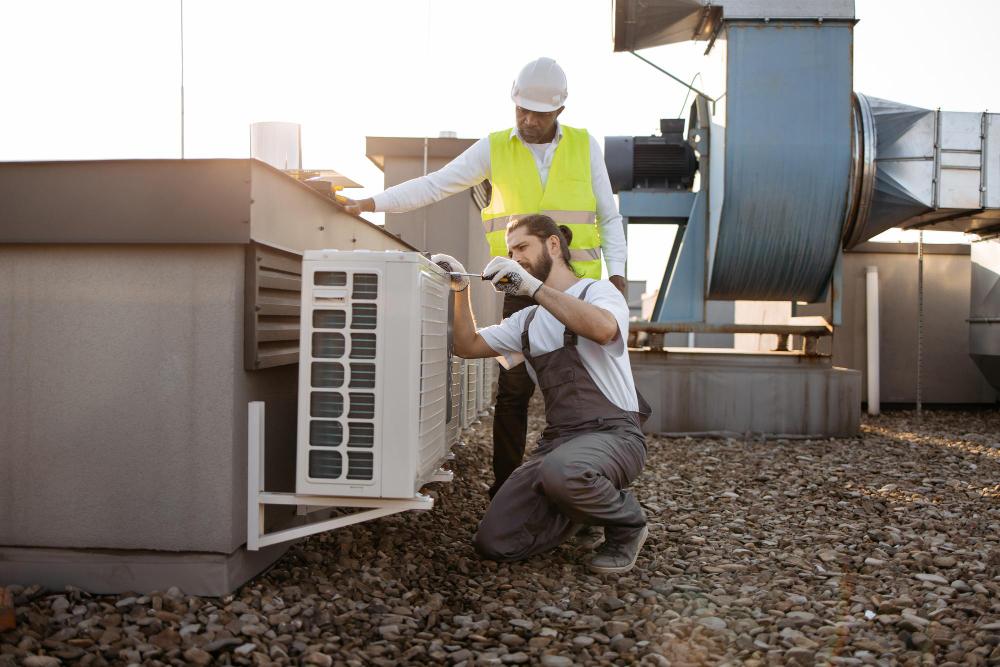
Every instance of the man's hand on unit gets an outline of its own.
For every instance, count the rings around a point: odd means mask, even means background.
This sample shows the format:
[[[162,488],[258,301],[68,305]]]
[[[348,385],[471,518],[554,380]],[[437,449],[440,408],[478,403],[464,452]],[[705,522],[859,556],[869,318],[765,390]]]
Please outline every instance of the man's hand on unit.
[[[468,273],[463,265],[452,256],[445,254],[433,254],[431,260],[445,271],[451,274],[451,290],[458,292],[462,291],[469,286],[469,278],[465,275],[457,275]]]
[[[513,296],[527,296],[532,297],[542,285],[542,282],[533,276],[517,262],[507,257],[495,257],[484,270],[482,276],[492,282],[495,290]]]
[[[363,212],[375,212],[374,200],[370,198],[359,200],[355,200],[339,194],[335,196],[336,201],[349,213],[355,215],[359,215]]]

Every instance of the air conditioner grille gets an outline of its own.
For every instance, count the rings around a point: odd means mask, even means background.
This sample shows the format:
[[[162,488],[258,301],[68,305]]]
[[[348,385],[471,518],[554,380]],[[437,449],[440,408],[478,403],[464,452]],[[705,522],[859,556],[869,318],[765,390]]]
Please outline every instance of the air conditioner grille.
[[[369,452],[348,451],[348,466],[347,479],[354,480],[372,480],[374,472],[374,454]]]
[[[338,388],[342,386],[344,382],[344,368],[342,364],[333,362],[312,362],[311,383],[312,387],[329,388]],[[354,386],[353,381],[354,374],[353,369],[354,364],[352,364],[352,382],[351,386]]]
[[[312,392],[311,398],[310,413],[312,417],[331,418],[339,418],[343,413],[343,397],[340,393],[332,392]]]
[[[364,393],[350,392],[350,408],[348,417],[354,419],[370,419],[374,418],[375,406],[375,395],[372,393]]]
[[[378,290],[378,274],[356,273],[353,277],[353,288],[352,299],[364,299],[373,300],[377,298]]]
[[[345,339],[342,333],[314,333],[312,338],[313,356],[320,358],[339,358],[344,355],[345,347]]]
[[[445,276],[424,259],[414,254],[331,251],[307,253],[303,263],[302,326],[303,353],[300,362],[300,385],[297,482],[297,492],[350,497],[410,498],[427,483],[446,459],[449,446],[458,440],[463,373],[450,369],[450,292]]]
[[[309,475],[314,478],[333,479],[339,478],[342,473],[342,456],[338,451],[322,450],[313,450],[309,452]]]
[[[343,329],[346,323],[346,312],[342,310],[316,310],[313,314],[313,327],[319,329]]]
[[[375,364],[371,363],[350,363],[351,373],[350,388],[375,388],[375,379],[376,373]]]
[[[420,383],[418,428],[419,446],[419,474],[428,475],[441,461],[446,453],[447,403],[449,397],[447,384],[448,328],[448,315],[447,302],[450,295],[447,284],[422,273],[420,283],[421,310],[420,367]]]
[[[377,329],[377,308],[376,304],[364,303],[356,303],[352,305],[352,321],[351,325],[352,329]]]
[[[338,421],[312,421],[310,424],[310,444],[314,446],[329,447],[336,447],[343,443],[343,425]]]
[[[319,271],[314,274],[314,284],[320,286],[346,286],[347,282],[347,276],[346,272],[340,271],[336,271],[332,272],[328,271]]]
[[[363,422],[348,422],[349,435],[347,445],[349,447],[372,447],[374,444],[374,424]]]
[[[351,349],[350,358],[355,359],[374,359],[376,355],[376,335],[367,333],[351,333]]]

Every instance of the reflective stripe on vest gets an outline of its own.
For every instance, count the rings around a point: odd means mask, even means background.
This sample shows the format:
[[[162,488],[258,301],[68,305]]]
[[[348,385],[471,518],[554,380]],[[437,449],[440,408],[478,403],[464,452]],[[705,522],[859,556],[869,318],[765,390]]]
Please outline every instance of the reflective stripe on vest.
[[[596,198],[592,190],[590,167],[590,139],[587,131],[562,125],[562,136],[555,150],[544,192],[535,161],[529,149],[508,129],[490,134],[491,179],[493,190],[490,205],[482,211],[484,230],[492,256],[508,256],[505,235],[507,225],[513,218],[542,212],[571,230],[573,237],[570,245],[572,265],[578,276],[599,279],[601,275],[600,233],[596,218]]]

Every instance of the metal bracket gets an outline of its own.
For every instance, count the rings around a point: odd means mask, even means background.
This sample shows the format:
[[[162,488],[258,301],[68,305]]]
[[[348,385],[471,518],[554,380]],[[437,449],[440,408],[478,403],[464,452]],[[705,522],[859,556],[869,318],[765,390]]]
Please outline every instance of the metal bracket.
[[[454,479],[454,472],[440,467],[439,469],[433,473],[427,481],[428,483],[439,482],[452,482]]]
[[[394,499],[386,498],[362,498],[276,492],[265,492],[265,407],[262,401],[253,401],[248,404],[247,551],[255,551],[268,546],[410,510],[430,510],[434,504],[434,498],[418,492],[413,498]],[[348,515],[323,520],[269,533],[265,532],[264,517],[264,508],[268,505],[296,506],[299,516],[323,509],[336,508],[362,508],[362,510]],[[439,468],[427,482],[452,481],[454,473]]]

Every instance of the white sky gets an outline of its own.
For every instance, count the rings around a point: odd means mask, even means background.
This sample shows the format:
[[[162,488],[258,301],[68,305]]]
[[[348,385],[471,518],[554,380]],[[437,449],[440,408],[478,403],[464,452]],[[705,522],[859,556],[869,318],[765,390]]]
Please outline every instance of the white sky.
[[[336,169],[367,187],[355,195],[380,191],[383,175],[364,157],[365,135],[437,136],[441,129],[476,138],[514,123],[509,86],[522,64],[542,54],[557,58],[568,74],[570,94],[563,119],[598,136],[652,134],[659,118],[678,116],[686,90],[630,55],[612,53],[610,0],[367,0],[363,2],[288,0],[187,0],[184,5],[186,157],[247,157],[251,121],[276,120],[302,123],[304,167]],[[0,161],[180,157],[180,65],[179,0],[51,0],[44,2],[0,1]],[[995,0],[856,0],[855,90],[916,106],[974,111],[1000,108],[1000,38],[1000,3]],[[659,282],[666,253],[653,230],[631,228],[630,277]],[[701,41],[649,49],[642,54],[686,80],[705,66]]]

